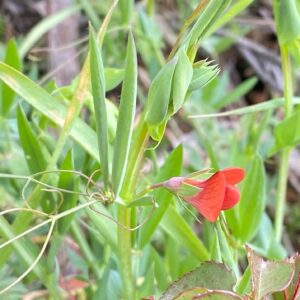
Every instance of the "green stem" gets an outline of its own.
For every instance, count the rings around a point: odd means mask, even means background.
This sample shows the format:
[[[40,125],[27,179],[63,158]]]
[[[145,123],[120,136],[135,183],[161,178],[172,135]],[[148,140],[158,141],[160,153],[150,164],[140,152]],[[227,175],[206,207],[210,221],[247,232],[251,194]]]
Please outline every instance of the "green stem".
[[[275,237],[278,242],[280,242],[282,238],[284,218],[285,211],[286,193],[288,177],[288,164],[291,148],[287,147],[282,150],[280,158],[279,169],[278,181],[277,194],[275,216]],[[290,59],[287,47],[281,46],[280,48],[282,64],[282,68],[284,85],[284,92],[285,106],[284,104],[285,112],[285,118],[287,118],[292,114],[293,110],[293,99],[292,72]]]
[[[280,242],[282,237],[283,230],[284,216],[285,209],[286,193],[287,188],[288,172],[288,163],[290,151],[290,148],[286,148],[282,150],[280,158],[279,167],[278,181],[277,190],[276,209],[275,212],[275,237],[278,242]]]
[[[131,231],[125,230],[119,226],[118,229],[118,244],[119,258],[121,271],[123,282],[124,292],[123,294],[124,300],[135,300],[135,284],[133,278],[132,270],[131,247]],[[118,208],[118,221],[126,226],[130,226],[131,222],[131,214],[130,210],[120,206]]]
[[[135,131],[133,137],[128,161],[129,161],[127,168],[125,177],[120,194],[123,200],[128,204],[133,198],[140,165],[145,149],[146,143],[148,139],[148,130],[142,115],[138,126]],[[132,244],[132,232],[124,229],[119,226],[118,229],[118,247],[120,263],[120,267],[123,280],[124,294],[124,300],[132,300],[136,299],[135,290],[135,281],[133,277],[132,270],[131,248]],[[131,210],[122,206],[118,206],[118,222],[119,222],[127,227],[131,227]]]

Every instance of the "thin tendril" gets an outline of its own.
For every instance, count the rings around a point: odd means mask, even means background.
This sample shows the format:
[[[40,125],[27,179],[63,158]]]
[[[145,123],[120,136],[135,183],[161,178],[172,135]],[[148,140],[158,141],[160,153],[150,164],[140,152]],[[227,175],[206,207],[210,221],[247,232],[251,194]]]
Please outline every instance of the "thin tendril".
[[[55,222],[57,220],[53,219],[52,218],[50,228],[45,241],[38,256],[36,258],[33,263],[23,274],[10,284],[6,287],[4,289],[0,290],[0,295],[5,293],[6,292],[18,283],[25,277],[30,273],[37,264],[41,258],[44,253],[49,242],[54,228]]]
[[[136,226],[131,228],[132,227],[128,227],[121,223],[116,220],[112,217],[103,213],[98,210],[92,205],[89,208],[98,214],[105,217],[113,222],[125,230],[130,231],[135,231],[143,226],[152,216],[156,207],[156,202],[153,196],[152,198],[152,205],[153,203],[151,210],[145,220]]]

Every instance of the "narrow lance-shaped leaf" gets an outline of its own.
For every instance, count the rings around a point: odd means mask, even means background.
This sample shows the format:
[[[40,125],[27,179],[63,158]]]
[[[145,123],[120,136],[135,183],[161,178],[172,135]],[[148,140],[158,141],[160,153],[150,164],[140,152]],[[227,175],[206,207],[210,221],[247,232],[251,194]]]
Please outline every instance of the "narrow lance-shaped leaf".
[[[189,43],[189,47],[193,46],[195,42],[202,38],[210,28],[210,27],[214,25],[214,24],[223,13],[228,6],[230,4],[231,0],[211,0],[207,6],[201,14],[198,19],[194,26],[193,26],[189,35],[190,36]]]
[[[47,163],[43,152],[40,144],[35,134],[31,128],[20,106],[18,109],[17,117],[19,134],[22,147],[29,169],[31,173],[35,173],[43,171],[46,169]]]
[[[298,110],[289,117],[277,124],[275,128],[275,144],[273,148],[271,150],[271,154],[275,153],[276,152],[284,147],[289,146],[294,146],[300,143],[300,111]]]
[[[94,105],[96,124],[96,128],[98,140],[98,144],[100,157],[101,167],[105,189],[108,189],[109,179],[108,150],[108,139],[107,120],[107,116],[105,100],[105,88],[104,69],[101,56],[101,53],[96,40],[94,30],[90,26],[90,68],[92,88]]]
[[[114,193],[117,195],[122,184],[127,165],[129,150],[132,134],[135,112],[136,107],[137,85],[137,63],[136,50],[133,36],[130,32],[128,41],[126,61],[124,77],[122,88],[118,120],[114,149],[112,173],[112,185]]]
[[[247,174],[241,193],[241,199],[238,205],[239,215],[239,238],[244,242],[248,242],[254,237],[258,230],[259,226],[265,206],[265,173],[264,168],[263,161],[260,156],[257,155],[253,161],[250,169]]]
[[[8,42],[6,50],[5,63],[11,66],[17,70],[21,70],[22,65],[20,57],[18,51],[17,45],[15,40],[13,39],[12,39]],[[3,116],[6,116],[9,111],[15,96],[15,92],[7,85],[3,83],[2,92],[2,105],[0,105],[1,109],[2,107],[2,112]]]

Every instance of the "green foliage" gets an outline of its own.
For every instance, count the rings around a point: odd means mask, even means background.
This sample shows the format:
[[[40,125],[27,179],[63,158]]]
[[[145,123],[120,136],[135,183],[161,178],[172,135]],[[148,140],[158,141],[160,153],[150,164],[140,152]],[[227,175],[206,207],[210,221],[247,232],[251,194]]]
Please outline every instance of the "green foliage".
[[[300,27],[299,12],[297,9],[297,0],[293,0],[285,1],[280,0],[280,1],[276,0],[278,8],[277,14],[278,22],[277,27],[278,25],[278,36],[282,44],[286,44],[290,43],[294,40],[299,38],[300,32]]]
[[[167,115],[170,102],[170,98],[172,86],[172,81],[174,73],[178,59],[177,58],[168,62],[160,71],[153,80],[149,89],[148,95],[146,115],[146,120],[147,124],[151,127],[155,127],[161,125],[164,121]]]
[[[244,244],[249,241],[253,238],[257,232],[265,207],[265,185],[266,187],[265,178],[265,172],[263,162],[260,156],[256,156],[253,161],[245,179],[241,193],[241,199],[237,209],[239,211],[238,232],[238,236]]]
[[[175,69],[173,80],[172,94],[173,102],[173,113],[175,113],[181,108],[183,104],[189,87],[192,79],[193,73],[193,69],[189,59],[185,52],[185,51],[182,50],[178,58],[178,62]]]
[[[74,163],[73,154],[71,149],[67,154],[64,160],[61,165],[61,169],[67,171],[61,173],[59,177],[58,183],[58,187],[64,189],[72,191],[73,190],[77,190],[78,180],[74,178],[74,175],[67,170],[74,170]],[[68,194],[64,194],[62,199],[59,199],[63,202],[59,204],[58,211],[61,212],[66,211],[76,206],[78,198],[77,194]],[[69,228],[74,217],[74,215],[72,214],[58,221],[57,226],[58,232],[62,236],[68,232]]]
[[[247,247],[248,253],[248,257],[250,269],[251,269],[252,277],[251,283],[254,299],[262,299],[268,295],[277,291],[282,291],[288,287],[292,279],[294,274],[295,268],[294,262],[285,261],[275,262],[269,261],[265,261],[260,257],[255,254],[254,251]]]
[[[34,267],[31,274],[12,288],[8,299],[17,299],[33,290],[46,288],[51,299],[61,299],[66,296],[59,283],[66,281],[63,262],[57,258],[62,248],[72,266],[72,272],[70,282],[79,286],[84,282],[87,287],[70,291],[89,299],[117,299],[132,300],[151,296],[162,299],[283,299],[284,292],[291,299],[299,297],[299,254],[282,261],[264,260],[253,251],[268,259],[283,259],[288,253],[281,241],[283,219],[288,225],[293,218],[284,214],[289,151],[299,144],[299,112],[294,107],[300,100],[293,96],[292,81],[297,82],[296,67],[289,59],[290,54],[299,62],[299,1],[273,1],[273,5],[284,78],[284,97],[242,107],[241,99],[264,82],[252,75],[246,65],[243,75],[251,74],[235,86],[230,73],[217,67],[218,55],[236,42],[240,43],[253,24],[244,30],[240,20],[253,0],[174,1],[169,7],[172,14],[176,11],[176,26],[171,22],[162,22],[159,16],[167,4],[151,0],[144,1],[122,0],[113,2],[80,0],[78,6],[72,6],[38,23],[27,35],[0,45],[0,56],[4,58],[0,65],[1,94],[0,141],[0,190],[1,194],[0,239],[0,265],[7,276],[0,272],[1,290],[34,264],[50,227],[41,227],[33,233],[26,231],[46,218],[56,223],[48,248]],[[98,35],[90,28],[88,53],[82,69],[69,86],[57,87],[54,79],[44,84],[37,72],[31,72],[40,62],[33,62],[26,54],[50,29],[81,8],[96,28],[101,24]],[[240,185],[241,196],[238,204],[223,214],[215,224],[195,222],[200,218],[189,204],[168,191],[161,188],[171,177],[192,178],[203,181],[215,171],[200,171],[207,168],[221,169],[238,165],[246,170],[246,178]],[[265,166],[270,154],[280,151],[280,171],[272,175]],[[285,118],[278,120],[274,110],[285,107]],[[31,174],[42,171],[46,173],[32,179]],[[273,201],[275,194],[281,199],[275,207]],[[238,108],[228,111],[228,104]],[[247,256],[250,263],[244,272]],[[12,244],[3,249],[7,240]],[[251,247],[244,250],[245,242]],[[15,106],[16,99],[22,101]],[[222,27],[216,36],[215,31]]]
[[[115,195],[117,195],[122,184],[128,162],[128,157],[132,134],[135,114],[137,91],[137,65],[136,50],[133,35],[129,35],[128,43],[126,61],[124,72],[124,78],[122,86],[121,99],[119,109],[118,122],[114,147],[114,151],[112,169],[112,187]]]
[[[218,263],[210,262],[203,262],[198,268],[187,274],[186,274],[178,280],[172,284],[162,296],[159,300],[173,299],[177,296],[183,291],[198,287],[200,287],[211,290],[225,290],[232,291],[233,287],[235,284],[236,280],[232,272],[223,265]],[[194,295],[198,293],[196,290]]]
[[[276,152],[285,147],[292,147],[297,145],[300,141],[300,111],[298,110],[292,115],[276,125],[275,130],[275,144],[272,150],[271,149],[272,153]]]
[[[8,42],[6,50],[6,55],[4,61],[6,64],[14,68],[19,71],[21,71],[22,67],[22,63],[20,58],[18,49],[16,41],[12,39]],[[11,106],[13,103],[15,95],[15,93],[8,85],[4,84],[2,86],[2,100],[1,107],[0,105],[2,112],[0,113],[4,116],[5,116],[9,113]]]
[[[167,210],[171,202],[172,196],[168,191],[164,190],[162,191],[158,190],[153,192],[153,196],[159,206],[152,215],[150,220],[141,228],[139,236],[139,248],[143,248],[149,241],[154,232]],[[182,146],[180,145],[172,152],[166,160],[160,171],[156,177],[156,182],[160,182],[167,179],[171,177],[180,175],[182,164]],[[146,212],[145,210],[144,214],[145,216]]]
[[[17,116],[18,124],[18,128],[20,140],[24,154],[26,160],[30,171],[32,174],[44,171],[47,165],[46,158],[43,152],[42,147],[35,133],[32,129],[21,107],[19,106]]]
[[[96,124],[97,138],[98,144],[104,184],[106,190],[108,187],[109,180],[108,147],[108,137],[107,120],[107,116],[105,98],[105,84],[104,69],[100,50],[97,44],[95,34],[91,26],[90,29],[90,71],[94,105]]]

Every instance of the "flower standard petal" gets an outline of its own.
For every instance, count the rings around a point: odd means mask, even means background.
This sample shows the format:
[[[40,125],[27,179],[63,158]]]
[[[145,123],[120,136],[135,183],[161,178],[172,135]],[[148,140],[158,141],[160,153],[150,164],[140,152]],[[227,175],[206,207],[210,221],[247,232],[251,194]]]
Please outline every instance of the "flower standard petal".
[[[234,185],[238,183],[244,179],[245,173],[243,169],[242,168],[238,168],[234,167],[235,168],[228,168],[224,169],[221,171],[225,177],[226,183],[232,185]]]

